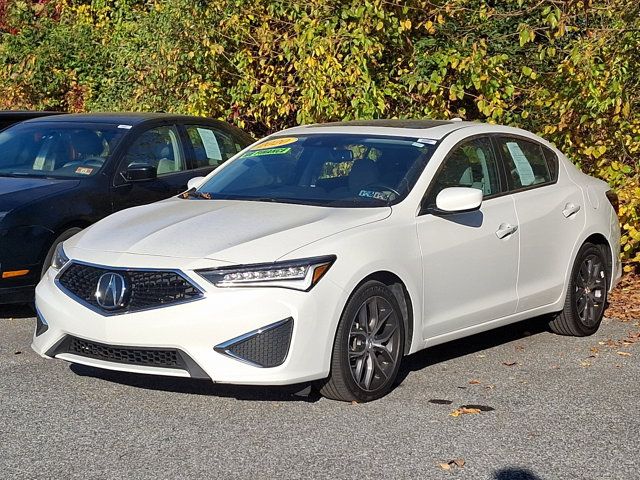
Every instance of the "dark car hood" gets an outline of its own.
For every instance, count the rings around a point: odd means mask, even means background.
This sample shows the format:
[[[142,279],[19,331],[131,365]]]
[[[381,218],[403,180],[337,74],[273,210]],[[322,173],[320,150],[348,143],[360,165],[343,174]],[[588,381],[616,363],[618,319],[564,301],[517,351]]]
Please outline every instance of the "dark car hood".
[[[57,179],[26,177],[22,178],[14,177],[6,177],[0,176],[0,213],[5,213],[30,203],[60,192],[74,188],[80,183],[80,180],[74,179]]]

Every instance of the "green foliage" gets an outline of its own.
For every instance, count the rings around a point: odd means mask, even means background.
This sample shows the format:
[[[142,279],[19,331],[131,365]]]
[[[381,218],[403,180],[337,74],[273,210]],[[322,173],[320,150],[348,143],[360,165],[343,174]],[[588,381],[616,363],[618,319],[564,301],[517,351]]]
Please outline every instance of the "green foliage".
[[[446,2],[386,0],[218,0],[52,0],[48,2],[9,0],[9,8],[0,14],[0,86],[4,93],[0,108],[50,108],[75,111],[92,110],[158,110],[207,115],[230,120],[258,136],[299,123],[347,119],[389,117],[463,118],[508,124],[532,130],[553,142],[584,170],[607,180],[620,195],[624,258],[628,269],[640,267],[640,193],[638,189],[640,146],[640,4],[635,0],[570,0],[450,0]]]

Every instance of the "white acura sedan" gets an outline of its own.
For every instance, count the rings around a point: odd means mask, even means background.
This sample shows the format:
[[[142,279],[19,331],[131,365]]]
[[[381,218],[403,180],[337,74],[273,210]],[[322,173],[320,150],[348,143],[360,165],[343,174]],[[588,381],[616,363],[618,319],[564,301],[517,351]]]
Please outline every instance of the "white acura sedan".
[[[32,346],[41,356],[112,370],[210,379],[215,382],[268,385],[316,381],[325,397],[348,401],[370,401],[392,389],[402,358],[424,348],[536,316],[549,320],[551,330],[564,335],[587,336],[598,330],[609,292],[620,276],[617,200],[605,183],[583,174],[554,146],[525,130],[468,122],[395,120],[351,122],[297,127],[273,135],[245,149],[206,178],[194,179],[183,196],[119,212],[83,231],[58,248],[51,267],[37,288],[38,321]]]

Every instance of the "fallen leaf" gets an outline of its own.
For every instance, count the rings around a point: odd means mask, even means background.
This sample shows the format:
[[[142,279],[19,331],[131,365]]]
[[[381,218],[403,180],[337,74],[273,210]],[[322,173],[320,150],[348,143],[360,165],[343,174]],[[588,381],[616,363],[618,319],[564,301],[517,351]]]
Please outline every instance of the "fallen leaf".
[[[525,349],[525,347],[521,345],[516,345],[515,348],[516,351],[524,351]]]
[[[360,403],[358,402],[354,400],[354,401],[351,402],[351,405],[357,405]]]
[[[579,364],[583,367],[590,367],[591,365],[592,364],[587,361],[583,361]]]
[[[453,417],[458,417],[462,415],[469,414],[478,414],[482,411],[478,408],[471,408],[461,407],[448,414]]]
[[[503,362],[503,366],[504,365],[509,367],[514,366],[518,364],[518,362]]]
[[[474,380],[476,379],[469,381],[469,384],[476,385],[482,383],[478,380]]]
[[[632,353],[627,352],[620,351],[616,352],[618,355],[627,357],[632,355],[630,354]]]
[[[599,349],[596,347],[591,347],[590,350],[591,353],[594,354],[594,355],[599,353]]]
[[[444,463],[439,463],[438,466],[442,469],[448,471],[450,471],[452,467],[454,467],[463,468],[465,464],[465,460],[462,458],[457,458]]]

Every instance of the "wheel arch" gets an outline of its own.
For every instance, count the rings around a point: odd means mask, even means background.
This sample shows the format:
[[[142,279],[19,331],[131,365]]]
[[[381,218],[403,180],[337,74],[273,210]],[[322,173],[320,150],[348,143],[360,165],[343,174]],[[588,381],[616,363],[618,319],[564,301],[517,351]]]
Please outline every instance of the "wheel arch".
[[[364,278],[353,288],[349,297],[350,299],[353,294],[360,286],[369,281],[377,281],[387,286],[394,295],[400,306],[405,329],[405,337],[404,356],[410,352],[414,330],[414,309],[412,300],[404,281],[396,274],[386,270],[380,270],[369,274]]]
[[[610,240],[607,235],[599,231],[593,230],[584,234],[575,244],[565,275],[565,281],[563,291],[561,296],[556,303],[560,305],[564,302],[570,280],[572,270],[579,251],[585,243],[591,243],[599,246],[604,250],[604,254],[608,276],[609,286],[609,290],[611,290],[615,274],[616,263],[614,257],[615,253],[611,246]]]
[[[608,280],[609,282],[609,287],[615,274],[613,270],[615,263],[613,257],[613,251],[609,242],[605,235],[601,233],[593,233],[584,240],[580,246],[580,249],[586,243],[591,243],[600,247],[603,251],[605,259],[605,263],[607,271],[609,276]]]
[[[84,229],[91,225],[91,221],[79,219],[75,219],[64,223],[62,223],[54,229],[51,238],[51,240],[44,245],[39,257],[41,265],[44,262],[48,253],[56,239],[60,237],[63,233],[73,228]]]

